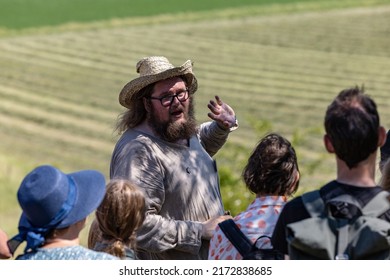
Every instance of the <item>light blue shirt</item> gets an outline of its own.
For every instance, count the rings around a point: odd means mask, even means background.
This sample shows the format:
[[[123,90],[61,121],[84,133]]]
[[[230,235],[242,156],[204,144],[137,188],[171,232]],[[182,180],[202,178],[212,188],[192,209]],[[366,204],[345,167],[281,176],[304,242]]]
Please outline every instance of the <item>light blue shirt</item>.
[[[101,252],[97,252],[78,245],[79,246],[75,246],[52,248],[39,248],[35,251],[30,253],[19,255],[15,260],[117,260],[118,258],[109,254]]]

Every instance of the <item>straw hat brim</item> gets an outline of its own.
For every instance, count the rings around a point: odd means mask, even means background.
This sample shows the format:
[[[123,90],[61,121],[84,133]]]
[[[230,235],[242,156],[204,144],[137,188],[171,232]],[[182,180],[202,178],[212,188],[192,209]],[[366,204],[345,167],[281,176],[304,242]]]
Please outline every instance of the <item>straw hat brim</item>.
[[[131,105],[134,101],[134,99],[138,92],[145,87],[156,82],[175,77],[180,76],[185,76],[190,95],[191,94],[195,93],[197,89],[197,80],[195,76],[192,71],[192,62],[188,59],[183,65],[169,69],[157,74],[151,75],[147,75],[139,77],[131,81],[124,86],[119,95],[119,103],[123,106],[127,108],[131,108]]]

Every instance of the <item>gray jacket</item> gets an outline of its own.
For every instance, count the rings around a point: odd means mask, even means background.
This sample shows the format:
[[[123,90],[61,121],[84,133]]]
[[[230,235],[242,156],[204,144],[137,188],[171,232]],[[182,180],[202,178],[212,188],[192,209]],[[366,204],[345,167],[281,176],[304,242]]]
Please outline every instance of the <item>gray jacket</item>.
[[[198,134],[190,139],[189,146],[185,146],[164,141],[133,129],[126,131],[118,141],[113,152],[110,169],[110,177],[130,179],[143,189],[146,197],[147,207],[147,212],[145,221],[137,236],[137,246],[139,258],[144,259],[207,259],[209,242],[201,239],[202,227],[201,223],[211,218],[224,214],[223,206],[220,191],[219,179],[216,164],[212,157],[225,143],[230,131],[222,129],[214,122],[208,122],[201,125]]]

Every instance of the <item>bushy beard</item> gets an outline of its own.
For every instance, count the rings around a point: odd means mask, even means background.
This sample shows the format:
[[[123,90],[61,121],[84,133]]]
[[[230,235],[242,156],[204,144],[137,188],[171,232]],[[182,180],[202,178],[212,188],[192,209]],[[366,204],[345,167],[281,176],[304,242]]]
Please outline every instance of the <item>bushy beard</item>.
[[[188,114],[185,115],[185,122],[172,122],[171,120],[167,121],[160,121],[156,116],[152,110],[148,117],[148,123],[153,129],[156,134],[163,140],[169,142],[176,142],[183,139],[188,139],[197,133],[197,126],[194,111],[194,106],[192,98],[189,103],[189,107]]]

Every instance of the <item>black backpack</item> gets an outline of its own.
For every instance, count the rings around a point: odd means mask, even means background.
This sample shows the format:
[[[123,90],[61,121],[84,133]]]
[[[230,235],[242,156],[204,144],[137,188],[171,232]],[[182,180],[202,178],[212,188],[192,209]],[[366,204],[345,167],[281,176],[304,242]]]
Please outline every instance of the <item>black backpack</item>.
[[[229,219],[219,223],[219,226],[226,236],[242,256],[244,260],[284,260],[284,254],[274,249],[260,249],[255,246],[256,242],[262,238],[266,238],[270,239],[270,237],[265,235],[260,236],[254,244],[249,240],[232,219]]]
[[[353,196],[346,194],[341,195],[331,199],[325,204],[318,190],[301,195],[305,206],[311,217],[294,223],[288,224],[286,233],[288,245],[288,250],[290,259],[300,259],[304,260],[317,259],[390,259],[390,222],[382,219],[378,218],[390,209],[389,194],[387,191],[381,191],[362,208],[360,204]]]

